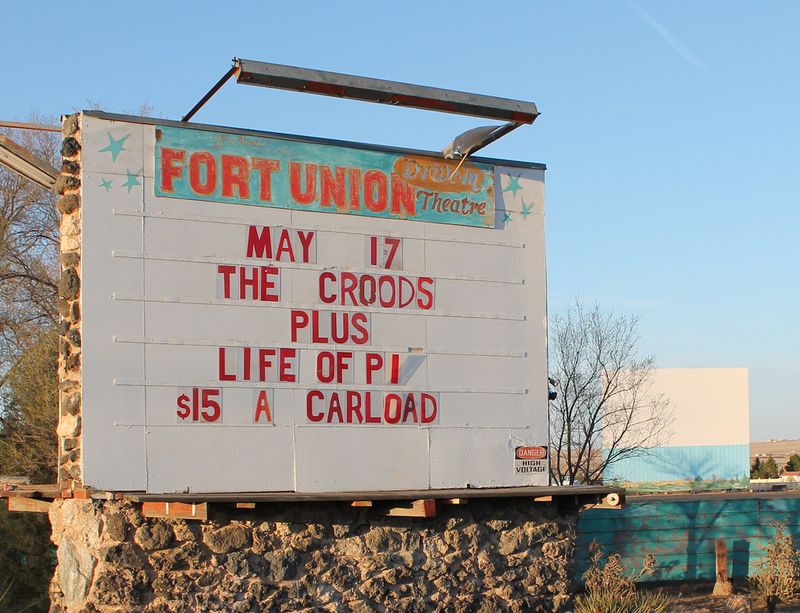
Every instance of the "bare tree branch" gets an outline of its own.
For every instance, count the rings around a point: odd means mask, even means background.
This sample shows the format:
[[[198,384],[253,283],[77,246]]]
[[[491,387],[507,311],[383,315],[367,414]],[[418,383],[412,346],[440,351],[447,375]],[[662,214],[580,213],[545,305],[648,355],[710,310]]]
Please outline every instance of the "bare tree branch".
[[[576,301],[573,306],[550,318],[550,375],[557,383],[557,397],[550,405],[551,478],[558,483],[573,484],[577,482],[594,483],[602,480],[604,470],[615,461],[638,454],[664,443],[672,433],[668,430],[672,420],[668,401],[662,396],[649,395],[654,360],[651,356],[640,358],[636,355],[638,320],[634,317],[617,316],[612,313],[603,313],[598,306],[588,309]]]
[[[57,289],[60,272],[59,253],[59,215],[55,206],[56,195],[0,165],[0,473],[27,475],[40,482],[54,480],[57,462],[55,425],[57,421]],[[58,168],[59,135],[51,133],[1,129],[0,133],[6,135]],[[36,123],[53,123],[50,119],[34,118]]]

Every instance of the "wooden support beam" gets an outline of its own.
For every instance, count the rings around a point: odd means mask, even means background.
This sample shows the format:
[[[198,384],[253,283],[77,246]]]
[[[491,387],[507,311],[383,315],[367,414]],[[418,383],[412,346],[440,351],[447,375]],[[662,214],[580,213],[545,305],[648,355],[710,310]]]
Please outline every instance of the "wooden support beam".
[[[25,476],[1,475],[0,478],[0,489],[6,491],[12,490],[16,487],[30,484],[30,479]]]
[[[0,491],[0,498],[6,498],[17,497],[41,499],[52,499],[60,497],[60,491],[57,485],[51,484],[24,484],[20,485],[10,484],[6,484]]]
[[[155,502],[142,502],[142,514],[146,517],[197,520],[207,520],[208,516],[207,511],[207,503]]]
[[[418,517],[431,518],[436,516],[437,510],[436,500],[432,499],[420,499],[412,502],[410,507],[394,507],[387,510],[386,516],[409,517]]]
[[[48,513],[51,503],[52,502],[38,499],[15,496],[8,498],[8,510],[11,512],[25,512]]]
[[[41,131],[57,132],[61,132],[61,126],[53,125],[47,125],[32,123],[0,120],[0,127]]]
[[[718,538],[715,543],[716,563],[716,580],[712,596],[725,597],[732,595],[733,591],[732,583],[729,581],[727,570],[728,565],[727,556],[727,546],[726,541],[722,538]]]
[[[550,495],[568,502],[570,498],[580,503],[579,496],[587,499],[598,500],[610,492],[617,492],[618,488],[606,486],[531,486],[488,488],[463,488],[399,490],[335,492],[235,492],[193,492],[189,494],[173,493],[169,495],[171,500],[189,502],[200,500],[207,502],[237,502],[243,500],[258,502],[313,502],[332,501],[349,503],[360,500],[385,501],[407,501],[430,498],[440,499],[461,498],[465,499],[482,498],[502,498],[531,499],[538,496]],[[163,500],[163,494],[150,494],[142,492],[127,492],[124,498],[135,502],[155,500]],[[86,112],[93,116],[113,120],[121,120],[120,116],[94,112]],[[136,118],[122,118],[126,120]]]

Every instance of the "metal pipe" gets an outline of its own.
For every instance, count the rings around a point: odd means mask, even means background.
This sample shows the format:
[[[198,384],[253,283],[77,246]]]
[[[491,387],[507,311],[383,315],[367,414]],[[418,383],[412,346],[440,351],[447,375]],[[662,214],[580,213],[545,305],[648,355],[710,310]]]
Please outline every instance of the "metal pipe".
[[[234,65],[224,75],[201,99],[187,114],[182,117],[181,122],[188,122],[200,109],[238,70],[238,66]]]

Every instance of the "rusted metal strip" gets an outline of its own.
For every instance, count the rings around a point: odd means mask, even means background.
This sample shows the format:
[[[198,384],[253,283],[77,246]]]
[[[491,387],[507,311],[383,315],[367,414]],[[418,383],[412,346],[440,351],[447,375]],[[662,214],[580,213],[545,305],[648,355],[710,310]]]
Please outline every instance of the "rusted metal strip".
[[[237,76],[237,83],[282,89],[398,106],[402,106],[507,121],[516,124],[531,124],[539,114],[535,104],[530,102],[372,78],[241,59],[235,59],[235,66],[241,69]]]

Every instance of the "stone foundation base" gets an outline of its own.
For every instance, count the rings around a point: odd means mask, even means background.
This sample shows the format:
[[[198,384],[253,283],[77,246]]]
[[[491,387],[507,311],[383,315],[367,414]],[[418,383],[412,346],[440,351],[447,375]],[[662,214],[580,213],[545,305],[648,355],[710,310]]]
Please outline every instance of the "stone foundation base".
[[[370,508],[355,509],[344,503],[263,504],[251,512],[216,507],[214,518],[204,523],[144,518],[135,504],[72,499],[53,502],[50,515],[59,561],[51,587],[51,612],[317,611],[556,611],[568,604],[576,515],[561,515],[554,509],[512,499],[472,500],[467,505],[441,506],[435,519],[389,518]]]

